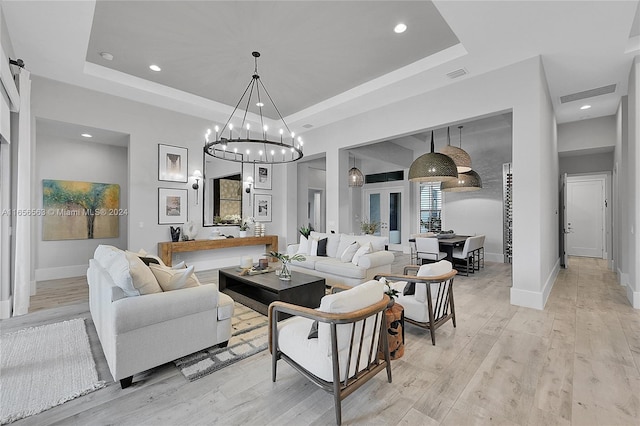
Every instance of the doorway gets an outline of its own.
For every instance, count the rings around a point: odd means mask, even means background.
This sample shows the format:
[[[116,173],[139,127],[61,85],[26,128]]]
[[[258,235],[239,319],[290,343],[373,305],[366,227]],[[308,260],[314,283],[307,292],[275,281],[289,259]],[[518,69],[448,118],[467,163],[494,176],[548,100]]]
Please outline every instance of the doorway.
[[[566,182],[566,214],[567,218],[566,237],[566,254],[570,256],[579,256],[607,259],[605,236],[606,232],[606,210],[607,206],[606,193],[606,175],[586,175],[584,176],[568,176]]]
[[[374,234],[377,235],[387,237],[389,241],[389,250],[402,250],[402,205],[404,188],[400,187],[394,187],[392,188],[365,190],[365,214],[370,221],[380,223],[380,229]]]

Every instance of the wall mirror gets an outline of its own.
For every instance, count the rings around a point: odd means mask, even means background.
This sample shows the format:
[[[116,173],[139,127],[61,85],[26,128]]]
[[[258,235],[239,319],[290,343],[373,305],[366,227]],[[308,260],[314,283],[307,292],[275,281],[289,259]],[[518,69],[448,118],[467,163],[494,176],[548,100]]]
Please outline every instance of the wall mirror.
[[[203,192],[203,226],[213,226],[236,225],[240,224],[242,217],[242,202],[243,194],[242,163],[233,162],[215,159],[205,155],[204,163]]]

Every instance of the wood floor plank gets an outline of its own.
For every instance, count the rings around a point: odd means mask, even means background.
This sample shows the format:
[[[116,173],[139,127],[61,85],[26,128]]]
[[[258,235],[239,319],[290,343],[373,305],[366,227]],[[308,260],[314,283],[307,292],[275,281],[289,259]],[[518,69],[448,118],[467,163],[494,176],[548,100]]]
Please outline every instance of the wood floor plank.
[[[532,425],[638,425],[640,416],[640,312],[629,305],[625,291],[603,260],[570,257],[569,269],[560,270],[544,311],[537,311],[510,305],[511,265],[487,262],[485,268],[468,277],[456,276],[454,287],[458,327],[453,329],[451,322],[436,330],[436,346],[431,345],[430,332],[407,324],[405,356],[392,362],[393,383],[388,383],[383,372],[344,401],[344,424],[453,425],[483,424]],[[13,425],[89,424],[94,425],[240,425],[253,424],[334,425],[333,399],[283,362],[279,362],[277,383],[271,383],[271,358],[265,351],[193,382],[188,382],[171,362],[134,376],[134,385],[124,390],[112,380],[88,309],[86,277],[38,283],[38,294],[32,298],[32,313],[0,321],[0,334],[75,318],[84,318],[99,377],[107,382],[106,387],[36,415],[17,421]],[[396,258],[391,271],[400,273],[409,256],[395,252]],[[217,282],[217,271],[197,271],[201,282]]]

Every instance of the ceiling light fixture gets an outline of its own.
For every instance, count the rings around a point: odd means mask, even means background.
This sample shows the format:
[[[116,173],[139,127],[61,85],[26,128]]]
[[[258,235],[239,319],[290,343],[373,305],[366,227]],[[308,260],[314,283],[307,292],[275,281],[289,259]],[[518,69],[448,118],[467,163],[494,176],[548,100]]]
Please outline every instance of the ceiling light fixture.
[[[398,23],[394,28],[394,32],[398,34],[405,32],[407,28],[407,25],[403,23]]]
[[[444,154],[436,153],[434,147],[434,133],[432,130],[431,137],[431,151],[417,158],[410,167],[409,174],[409,181],[416,182],[442,182],[458,178],[457,167],[455,163],[451,158]]]
[[[153,64],[148,67],[153,71],[157,72],[161,71],[161,68],[157,65]]]
[[[592,106],[587,104],[582,106],[581,105],[580,110],[584,110],[592,108],[590,107]]]
[[[362,172],[356,167],[356,160],[354,155],[354,165],[349,171],[349,187],[362,187],[364,184],[364,176]]]
[[[482,188],[482,181],[479,175],[475,171],[471,170],[464,173],[459,173],[458,178],[459,179],[455,179],[447,181],[443,181],[441,184],[441,191],[448,192],[465,192],[476,191]]]
[[[255,68],[251,80],[239,100],[229,118],[222,128],[215,126],[215,137],[213,141],[209,140],[211,129],[205,135],[205,141],[204,152],[213,157],[225,160],[239,162],[249,162],[265,164],[271,163],[276,164],[297,161],[303,157],[303,140],[299,137],[295,138],[295,133],[290,130],[260,78],[258,74],[257,60],[260,56],[260,52],[252,52],[255,64]],[[262,103],[260,89],[263,90],[279,117],[283,125],[280,129],[277,138],[268,134],[269,127],[263,124],[262,130],[251,132],[249,127],[245,126],[249,106],[254,104],[251,99],[255,92],[257,103]],[[243,114],[238,113],[240,124],[234,133],[232,120],[247,93],[246,108]],[[260,118],[260,123],[264,123],[262,112],[262,107],[259,107],[258,114]]]
[[[92,138],[92,135],[87,133],[84,133],[80,135],[83,137],[86,138]]]
[[[447,127],[447,145],[440,150],[439,152],[448,156],[455,162],[457,169],[458,173],[462,173],[467,172],[471,170],[471,158],[469,154],[461,148],[461,130],[463,126],[459,126],[460,132],[460,147],[451,146],[450,141],[450,136],[449,127]]]

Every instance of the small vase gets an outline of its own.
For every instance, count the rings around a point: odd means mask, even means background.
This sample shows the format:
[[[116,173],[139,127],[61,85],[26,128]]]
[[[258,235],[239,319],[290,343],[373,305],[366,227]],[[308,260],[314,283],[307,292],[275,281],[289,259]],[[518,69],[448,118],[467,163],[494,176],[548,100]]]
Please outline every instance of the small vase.
[[[240,230],[239,233],[239,237],[247,237],[247,232],[245,229],[244,231]]]
[[[279,276],[280,280],[289,281],[291,280],[291,274],[290,267],[288,262],[283,262],[281,271]]]

